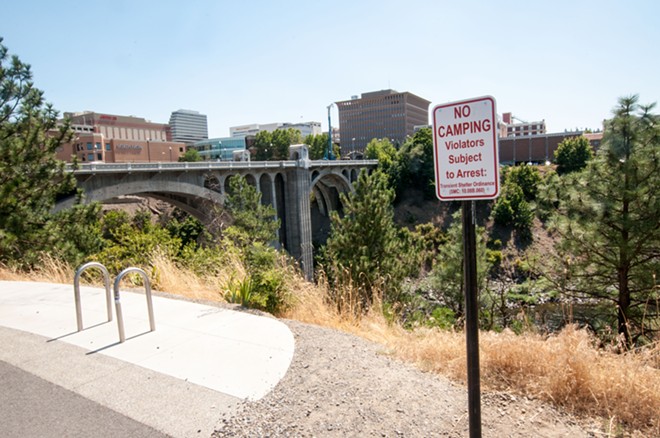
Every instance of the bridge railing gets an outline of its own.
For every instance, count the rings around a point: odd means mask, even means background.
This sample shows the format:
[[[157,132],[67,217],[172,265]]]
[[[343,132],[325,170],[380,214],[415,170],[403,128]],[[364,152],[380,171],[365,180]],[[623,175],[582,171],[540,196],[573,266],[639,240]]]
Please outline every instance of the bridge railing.
[[[79,164],[77,170],[69,163],[66,167],[67,171],[79,174],[101,173],[159,172],[164,171],[209,170],[253,170],[285,168],[294,168],[299,166],[298,161],[250,161],[246,162],[234,161],[206,161],[202,162],[168,162],[146,163],[91,163]],[[377,160],[314,160],[309,162],[309,167],[313,168],[326,167],[368,167],[377,165]]]

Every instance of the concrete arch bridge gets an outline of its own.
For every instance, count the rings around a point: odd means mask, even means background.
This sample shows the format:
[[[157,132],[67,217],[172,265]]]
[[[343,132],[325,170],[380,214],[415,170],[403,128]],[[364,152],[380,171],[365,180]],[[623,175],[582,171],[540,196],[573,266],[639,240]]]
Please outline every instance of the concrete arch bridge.
[[[341,209],[339,194],[351,191],[361,169],[374,170],[377,165],[377,160],[309,160],[306,146],[292,146],[289,161],[252,162],[248,161],[179,163],[131,163],[83,164],[76,170],[71,170],[85,195],[84,202],[102,202],[126,195],[134,195],[162,200],[187,212],[208,225],[216,219],[213,206],[223,206],[231,175],[241,175],[262,194],[262,203],[272,205],[280,221],[279,244],[298,260],[308,280],[312,277],[313,261],[312,257],[314,236],[321,236],[329,230],[329,212]],[[56,211],[72,207],[76,199],[70,198],[58,202],[55,207]]]

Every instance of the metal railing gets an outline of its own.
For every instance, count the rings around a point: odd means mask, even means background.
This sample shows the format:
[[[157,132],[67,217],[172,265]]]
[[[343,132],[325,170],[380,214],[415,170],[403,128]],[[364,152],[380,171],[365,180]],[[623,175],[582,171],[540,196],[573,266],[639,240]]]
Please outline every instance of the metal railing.
[[[119,285],[124,276],[130,273],[137,273],[141,275],[144,281],[147,303],[150,326],[150,331],[155,331],[155,325],[151,291],[150,282],[146,273],[141,269],[134,267],[128,267],[118,274],[114,282],[114,296],[117,318],[120,341],[122,344],[125,340],[125,336],[122,311],[120,299]]]
[[[166,170],[175,171],[198,170],[243,170],[248,169],[252,170],[286,168],[294,168],[299,166],[298,161],[287,160],[289,161],[249,161],[245,162],[235,161],[227,161],[215,162],[211,161],[199,162],[166,162],[144,163],[93,163],[79,164],[76,171],[71,164],[67,164],[66,170],[78,174],[111,173],[150,172],[160,172]],[[330,167],[365,167],[377,165],[377,160],[311,160],[307,163],[309,168]]]
[[[82,265],[76,270],[74,278],[74,296],[76,312],[77,330],[79,332],[83,330],[83,326],[80,293],[80,277],[84,271],[90,268],[98,268],[103,273],[105,289],[106,289],[106,295],[107,321],[112,322],[112,311],[110,283],[109,273],[107,269],[103,264],[96,262],[89,262]]]

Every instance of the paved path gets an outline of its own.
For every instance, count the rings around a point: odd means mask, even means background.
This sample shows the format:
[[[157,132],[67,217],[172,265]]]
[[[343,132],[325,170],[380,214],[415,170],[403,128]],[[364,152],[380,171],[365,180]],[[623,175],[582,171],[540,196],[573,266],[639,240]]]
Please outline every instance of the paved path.
[[[144,293],[120,292],[127,341],[120,344],[116,321],[107,322],[104,289],[81,287],[84,330],[77,333],[72,285],[22,282],[0,282],[0,374],[11,389],[0,400],[15,400],[7,409],[15,409],[14,414],[0,411],[3,419],[10,415],[17,421],[0,425],[0,435],[7,436],[36,422],[45,427],[58,424],[52,418],[66,418],[63,406],[72,406],[67,430],[85,429],[89,416],[98,417],[102,429],[108,431],[110,436],[209,436],[218,421],[235,413],[239,402],[260,399],[273,388],[285,374],[293,356],[294,339],[288,328],[276,319],[158,296],[153,297],[156,331],[150,332]],[[54,406],[40,415],[30,411],[31,399],[36,394],[46,402],[38,405],[40,410],[47,406]],[[115,424],[127,431],[135,429],[135,434],[112,433]],[[91,431],[87,436],[103,436]]]

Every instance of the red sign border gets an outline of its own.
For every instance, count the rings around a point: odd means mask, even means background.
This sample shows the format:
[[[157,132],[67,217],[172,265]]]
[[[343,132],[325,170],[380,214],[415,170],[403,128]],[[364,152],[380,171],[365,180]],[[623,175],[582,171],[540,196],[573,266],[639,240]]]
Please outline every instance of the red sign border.
[[[493,96],[483,96],[464,100],[451,102],[435,106],[432,111],[433,123],[432,122],[433,138],[433,147],[435,170],[436,196],[441,201],[470,200],[489,200],[496,199],[500,193],[499,170],[499,148],[497,132],[496,102]],[[477,195],[473,194],[462,196],[441,196],[440,189],[440,164],[437,150],[436,117],[436,109],[445,108],[461,105],[470,104],[483,101],[490,100],[492,104],[493,147],[494,153],[495,191],[493,195]]]

